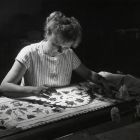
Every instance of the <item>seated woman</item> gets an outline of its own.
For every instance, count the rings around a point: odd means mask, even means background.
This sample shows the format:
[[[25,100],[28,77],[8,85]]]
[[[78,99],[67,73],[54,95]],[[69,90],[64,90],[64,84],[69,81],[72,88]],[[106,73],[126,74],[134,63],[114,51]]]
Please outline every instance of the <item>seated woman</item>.
[[[5,96],[12,97],[35,96],[39,96],[49,88],[47,87],[55,87],[66,86],[70,84],[72,72],[73,70],[77,73],[82,77],[87,80],[89,80],[95,83],[101,83],[105,88],[107,92],[111,92],[110,91],[107,80],[97,73],[91,70],[84,65],[77,56],[71,48],[76,48],[79,44],[81,40],[81,27],[78,21],[73,17],[67,17],[58,11],[52,13],[47,17],[45,27],[45,33],[44,40],[24,47],[18,54],[12,67],[2,82],[0,89],[4,94]],[[22,78],[22,86],[17,84]],[[43,85],[48,85],[46,86]]]

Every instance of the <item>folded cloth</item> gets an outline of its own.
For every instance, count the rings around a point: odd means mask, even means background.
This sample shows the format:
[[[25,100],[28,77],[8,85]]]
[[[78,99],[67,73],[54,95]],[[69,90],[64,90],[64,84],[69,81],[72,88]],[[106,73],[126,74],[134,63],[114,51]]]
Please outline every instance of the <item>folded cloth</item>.
[[[105,78],[110,82],[119,90],[122,86],[123,85],[125,85],[129,93],[129,94],[134,95],[140,95],[140,79],[133,76],[129,74],[126,75],[122,74],[116,74],[108,72],[102,71],[98,73]]]
[[[104,71],[102,71],[97,74],[99,74],[109,81],[111,84],[111,85],[115,86],[115,89],[116,87],[119,91],[120,85],[121,83],[123,78],[124,78],[125,75],[120,74],[116,74]]]
[[[125,84],[128,90],[129,94],[134,95],[140,95],[140,79],[128,74],[128,75],[125,76],[124,81]]]

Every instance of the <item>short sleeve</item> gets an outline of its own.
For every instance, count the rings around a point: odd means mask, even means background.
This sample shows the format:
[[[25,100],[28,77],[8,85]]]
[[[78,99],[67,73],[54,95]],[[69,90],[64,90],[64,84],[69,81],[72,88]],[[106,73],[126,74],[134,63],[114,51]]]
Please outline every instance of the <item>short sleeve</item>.
[[[81,65],[81,60],[80,60],[73,50],[72,51],[72,62],[73,70],[74,70],[79,67],[80,63]]]
[[[30,65],[30,46],[27,46],[21,49],[21,50],[15,59],[16,60],[22,63],[23,64],[25,64],[23,65],[27,68],[25,69],[28,69]]]

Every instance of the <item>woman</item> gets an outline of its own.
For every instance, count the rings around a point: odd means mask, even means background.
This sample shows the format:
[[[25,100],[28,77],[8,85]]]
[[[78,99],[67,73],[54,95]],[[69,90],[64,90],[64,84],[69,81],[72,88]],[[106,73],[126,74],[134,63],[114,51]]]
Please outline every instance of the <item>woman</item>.
[[[33,95],[38,96],[44,92],[50,87],[57,87],[69,85],[70,83],[72,73],[73,69],[75,71],[84,78],[91,81],[95,83],[104,85],[107,91],[110,92],[107,82],[104,78],[95,72],[87,68],[80,60],[71,48],[72,47],[76,48],[81,40],[81,27],[78,21],[73,17],[67,17],[58,11],[52,13],[47,17],[45,27],[45,34],[44,38],[41,42],[32,44],[24,47],[18,54],[12,67],[2,82],[1,86],[1,90],[5,96],[16,97],[31,96]],[[17,85],[21,79],[22,79],[21,85]]]

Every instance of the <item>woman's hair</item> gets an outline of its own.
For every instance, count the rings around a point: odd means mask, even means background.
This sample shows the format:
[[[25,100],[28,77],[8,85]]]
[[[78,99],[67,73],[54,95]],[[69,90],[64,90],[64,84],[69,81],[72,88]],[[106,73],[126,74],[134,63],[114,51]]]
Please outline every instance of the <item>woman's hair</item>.
[[[80,24],[79,24],[78,20],[73,17],[67,17],[62,13],[60,11],[56,11],[52,13],[47,18],[45,24],[45,29],[44,27],[45,31],[45,39],[47,39],[47,36],[52,34],[52,33],[56,34],[60,34],[61,35],[63,40],[65,41],[63,42],[68,42],[72,41],[77,43],[75,44],[78,45],[80,43],[82,35],[81,28]]]

